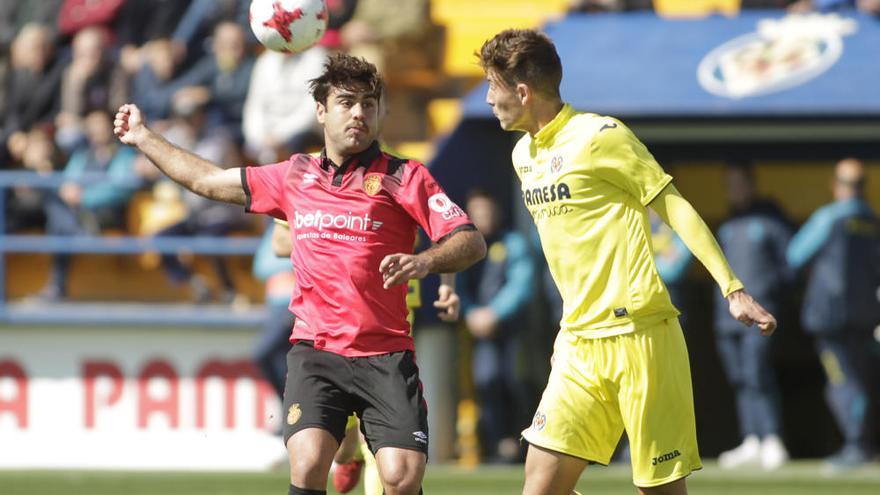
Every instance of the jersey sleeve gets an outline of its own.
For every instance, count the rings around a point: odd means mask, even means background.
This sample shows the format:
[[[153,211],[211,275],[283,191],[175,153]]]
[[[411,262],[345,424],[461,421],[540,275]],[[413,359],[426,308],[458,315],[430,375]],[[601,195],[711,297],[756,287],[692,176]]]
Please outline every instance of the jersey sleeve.
[[[284,207],[285,178],[290,166],[290,162],[286,161],[267,165],[246,167],[242,168],[242,184],[246,195],[245,210],[250,213],[264,213],[279,219],[286,220],[286,215]]]
[[[457,230],[465,226],[472,227],[472,223],[465,213],[458,205],[451,201],[424,165],[412,162],[405,165],[409,168],[404,175],[402,184],[397,194],[396,200],[401,206],[422,228],[433,242],[437,242]]]
[[[672,177],[664,171],[644,145],[626,126],[609,118],[607,122],[593,139],[590,146],[590,164],[595,173],[601,178],[622,189],[639,200],[642,205],[647,205],[672,181]]]

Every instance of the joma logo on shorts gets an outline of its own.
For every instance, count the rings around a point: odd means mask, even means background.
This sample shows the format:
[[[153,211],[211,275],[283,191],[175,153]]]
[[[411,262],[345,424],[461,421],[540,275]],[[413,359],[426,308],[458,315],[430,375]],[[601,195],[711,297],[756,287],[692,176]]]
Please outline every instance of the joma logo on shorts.
[[[668,461],[681,455],[677,449],[673,451],[659,456],[652,459],[652,465],[656,466],[661,463]]]

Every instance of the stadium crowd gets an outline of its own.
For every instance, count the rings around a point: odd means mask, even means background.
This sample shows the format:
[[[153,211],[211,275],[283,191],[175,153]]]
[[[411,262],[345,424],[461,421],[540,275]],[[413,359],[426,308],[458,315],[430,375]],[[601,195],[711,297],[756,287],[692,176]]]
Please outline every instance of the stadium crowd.
[[[338,49],[367,57],[385,71],[418,58],[404,56],[430,24],[429,1],[328,0],[330,27],[321,44],[295,56],[262,51],[249,31],[246,0],[2,0],[0,4],[0,168],[37,174],[62,173],[66,182],[56,190],[19,187],[6,190],[6,232],[39,231],[59,235],[95,234],[118,229],[134,235],[219,235],[264,228],[238,208],[204,200],[162,178],[150,161],[114,139],[111,116],[122,103],[133,101],[168,140],[224,166],[277,161],[297,152],[321,149],[320,132],[306,82],[318,74],[327,55]],[[827,273],[852,273],[853,250],[872,250],[843,226],[851,219],[877,222],[862,195],[865,185],[863,166],[854,159],[837,164],[833,204],[817,212],[798,233],[777,206],[754,197],[750,167],[733,167],[727,177],[731,213],[717,234],[733,268],[753,290],[765,291],[765,300],[791,304],[778,298],[797,278],[797,270],[814,262],[803,317],[828,378],[828,403],[844,439],[843,449],[829,460],[834,466],[849,467],[871,462],[872,409],[878,400],[866,353],[875,310],[869,308],[836,320],[831,317],[840,303],[821,291],[828,283]],[[516,440],[522,420],[507,425],[509,411],[533,411],[514,367],[526,300],[544,294],[531,288],[544,272],[536,249],[523,234],[501,230],[497,201],[483,192],[474,192],[466,207],[491,245],[488,258],[459,278],[464,304],[462,318],[474,340],[473,382],[482,401],[480,425],[485,459],[502,462],[522,460]],[[716,323],[718,349],[735,397],[743,444],[722,455],[722,464],[733,468],[751,463],[773,469],[787,460],[767,339],[750,339],[721,315]],[[795,12],[853,9],[880,15],[880,0],[744,0],[737,2],[687,2],[665,0],[571,0],[570,12],[651,11],[670,15],[700,3],[707,9],[785,8]],[[689,262],[674,234],[658,226],[654,236],[658,267],[677,292]],[[197,303],[214,299],[204,279],[171,255],[160,260],[170,282],[189,286]],[[70,256],[56,255],[50,278],[38,296],[49,301],[66,297]],[[215,264],[222,285],[218,300],[232,303],[237,292],[222,263]],[[835,280],[855,293],[870,294],[872,279],[842,276]],[[77,181],[95,173],[122,181],[125,186]],[[382,14],[391,4],[398,13],[391,22]],[[558,306],[551,290],[546,307]]]

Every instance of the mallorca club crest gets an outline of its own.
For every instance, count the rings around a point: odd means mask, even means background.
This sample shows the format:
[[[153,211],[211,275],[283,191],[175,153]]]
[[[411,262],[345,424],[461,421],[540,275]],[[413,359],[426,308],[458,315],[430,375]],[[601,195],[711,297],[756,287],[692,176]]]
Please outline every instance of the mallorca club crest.
[[[852,19],[846,19],[834,14],[814,14],[792,15],[779,19],[765,19],[758,22],[757,30],[729,41],[711,51],[700,63],[697,71],[698,81],[705,90],[719,96],[735,99],[772,93],[798,86],[818,76],[835,64],[842,54],[844,46],[843,37],[857,32],[857,22]]]
[[[366,194],[370,196],[375,196],[381,189],[381,180],[382,180],[380,175],[373,174],[365,177],[363,183],[363,189]]]
[[[300,418],[302,414],[299,403],[295,403],[289,407],[287,418],[287,422],[289,425],[293,425],[297,423]]]

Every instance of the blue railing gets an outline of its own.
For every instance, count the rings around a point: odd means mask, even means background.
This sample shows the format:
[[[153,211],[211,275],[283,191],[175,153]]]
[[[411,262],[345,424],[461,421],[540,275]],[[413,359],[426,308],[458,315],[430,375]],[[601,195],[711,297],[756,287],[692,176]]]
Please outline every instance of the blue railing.
[[[260,237],[165,236],[161,237],[16,235],[6,233],[5,216],[5,193],[8,188],[19,186],[52,190],[71,180],[61,174],[42,175],[23,171],[0,171],[0,226],[0,323],[53,323],[172,325],[247,326],[258,324],[262,317],[262,309],[237,311],[221,305],[211,305],[136,303],[84,303],[62,302],[49,305],[37,303],[11,303],[7,300],[6,281],[8,253],[93,254],[115,254],[130,255],[150,252],[164,254],[173,254],[184,251],[189,253],[208,255],[254,255],[260,241]],[[109,181],[106,176],[84,176],[76,181],[84,184]],[[140,182],[131,180],[109,180],[121,187],[138,187]]]

